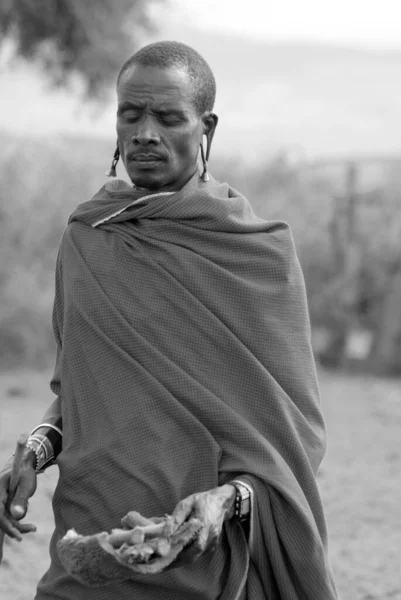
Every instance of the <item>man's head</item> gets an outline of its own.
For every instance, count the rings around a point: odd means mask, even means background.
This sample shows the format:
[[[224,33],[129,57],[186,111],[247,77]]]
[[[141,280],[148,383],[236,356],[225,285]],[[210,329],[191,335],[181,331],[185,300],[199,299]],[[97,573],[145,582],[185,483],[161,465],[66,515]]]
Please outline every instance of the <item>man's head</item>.
[[[218,118],[212,113],[216,90],[215,80],[208,64],[194,49],[177,42],[159,42],[144,47],[126,61],[120,71],[117,81],[118,108],[117,117],[117,130],[120,153],[131,180],[139,187],[164,191],[179,189],[191,178],[197,167],[197,159],[202,138],[206,135],[209,149],[211,144]]]

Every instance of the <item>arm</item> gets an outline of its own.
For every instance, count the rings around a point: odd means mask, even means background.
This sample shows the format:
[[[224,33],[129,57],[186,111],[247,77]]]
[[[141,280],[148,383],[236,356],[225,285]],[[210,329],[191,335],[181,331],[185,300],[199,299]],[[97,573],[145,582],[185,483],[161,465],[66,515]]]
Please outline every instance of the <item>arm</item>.
[[[61,419],[61,397],[57,396],[56,398],[49,407],[42,418],[41,423],[49,422],[54,424]]]
[[[61,255],[60,250],[57,259],[55,277],[55,297],[53,311],[53,327],[57,348],[57,356],[55,370],[51,384],[52,389],[57,396],[51,404],[36,427],[32,431],[22,457],[17,486],[14,494],[9,494],[11,473],[13,461],[12,457],[0,472],[0,532],[6,533],[11,537],[21,540],[21,533],[37,529],[32,525],[24,525],[18,522],[26,515],[28,500],[35,492],[37,483],[37,474],[53,463],[54,459],[61,450],[62,425],[60,366],[59,362],[62,344],[63,291],[61,267]]]
[[[37,530],[33,524],[22,524],[18,522],[26,515],[29,498],[35,493],[37,482],[37,467],[38,457],[34,447],[46,436],[58,433],[53,429],[45,426],[36,428],[33,435],[29,439],[23,453],[16,490],[13,497],[9,497],[10,480],[13,461],[12,456],[7,462],[0,472],[0,530],[12,537],[21,540],[21,534]],[[61,398],[57,397],[49,407],[42,418],[41,423],[48,423],[56,426],[61,425]],[[61,450],[61,436],[52,435],[55,446],[54,459],[57,454],[57,450]],[[53,458],[41,470],[53,463]],[[6,508],[10,502],[10,511]]]

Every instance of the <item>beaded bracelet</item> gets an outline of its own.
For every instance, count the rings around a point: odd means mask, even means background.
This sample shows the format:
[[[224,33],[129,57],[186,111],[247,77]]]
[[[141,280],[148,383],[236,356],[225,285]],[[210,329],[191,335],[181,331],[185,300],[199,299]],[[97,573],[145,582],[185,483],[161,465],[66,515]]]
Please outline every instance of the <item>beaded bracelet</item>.
[[[250,516],[251,506],[251,494],[248,486],[241,481],[237,480],[233,480],[231,483],[235,486],[236,490],[236,494],[234,506],[234,513],[235,517],[242,521],[248,520]]]
[[[60,427],[57,426],[50,423],[42,423],[33,429],[25,446],[35,452],[36,456],[36,465],[35,469],[37,473],[42,473],[47,467],[53,465],[62,448],[62,439],[63,433],[61,427],[61,417],[57,422]],[[40,429],[46,429],[42,432],[37,431]]]

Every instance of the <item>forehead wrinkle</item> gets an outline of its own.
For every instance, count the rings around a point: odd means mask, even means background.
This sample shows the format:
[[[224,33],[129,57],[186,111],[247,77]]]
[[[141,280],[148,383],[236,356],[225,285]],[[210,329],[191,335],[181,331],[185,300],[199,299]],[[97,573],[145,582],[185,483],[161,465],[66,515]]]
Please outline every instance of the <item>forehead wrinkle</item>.
[[[144,67],[140,65],[134,65],[125,72],[124,72],[118,84],[117,91],[118,102],[139,100],[139,102],[154,103],[165,106],[166,104],[176,108],[177,106],[186,112],[191,112],[196,109],[194,101],[194,88],[193,81],[186,69],[177,68],[163,69],[152,67]],[[160,79],[158,76],[158,70],[160,73]]]
[[[192,98],[184,94],[179,86],[170,87],[162,86],[158,89],[152,85],[150,89],[147,86],[124,83],[119,86],[118,94],[118,104],[121,105],[126,102],[143,109],[148,105],[155,109],[159,109],[167,112],[171,111],[190,112],[193,108]]]

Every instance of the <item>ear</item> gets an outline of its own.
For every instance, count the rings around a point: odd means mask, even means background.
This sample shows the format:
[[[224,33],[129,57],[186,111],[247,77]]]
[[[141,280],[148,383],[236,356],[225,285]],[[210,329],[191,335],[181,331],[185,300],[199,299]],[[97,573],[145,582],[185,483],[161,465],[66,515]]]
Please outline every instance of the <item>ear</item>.
[[[218,116],[209,110],[202,115],[203,131],[203,135],[205,135],[207,139],[206,156],[206,161],[210,160],[209,159],[210,151],[214,135],[218,122]]]

